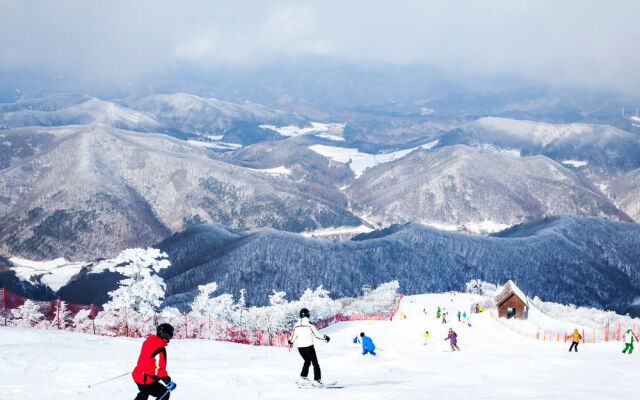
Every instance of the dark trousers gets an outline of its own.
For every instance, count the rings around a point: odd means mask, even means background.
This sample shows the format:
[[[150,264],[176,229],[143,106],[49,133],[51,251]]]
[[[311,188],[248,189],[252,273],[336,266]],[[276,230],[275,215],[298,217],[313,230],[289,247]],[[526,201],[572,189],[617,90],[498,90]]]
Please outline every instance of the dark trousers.
[[[319,364],[317,358],[314,345],[306,347],[299,347],[298,350],[304,361],[303,367],[301,373],[301,377],[307,377],[309,370],[310,365],[313,364],[314,374],[314,380],[321,380],[321,372]]]
[[[147,385],[143,385],[136,382],[140,392],[138,394],[134,400],[148,400],[149,395],[153,396],[157,398],[161,397],[165,395],[161,400],[168,400],[170,396],[170,393],[167,393],[167,388],[163,385],[156,381],[151,383]]]
[[[578,350],[578,344],[580,343],[576,342],[573,342],[570,347],[569,352],[571,352],[571,350],[575,348],[575,352],[579,351]]]

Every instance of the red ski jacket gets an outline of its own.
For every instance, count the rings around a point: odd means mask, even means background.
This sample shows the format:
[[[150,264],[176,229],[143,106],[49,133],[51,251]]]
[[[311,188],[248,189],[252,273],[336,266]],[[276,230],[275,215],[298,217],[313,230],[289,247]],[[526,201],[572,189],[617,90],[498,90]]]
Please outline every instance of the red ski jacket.
[[[140,355],[138,359],[137,364],[132,373],[133,380],[140,384],[147,385],[161,378],[168,376],[166,369],[166,361],[167,359],[165,346],[168,345],[166,341],[155,335],[151,335],[143,343]]]

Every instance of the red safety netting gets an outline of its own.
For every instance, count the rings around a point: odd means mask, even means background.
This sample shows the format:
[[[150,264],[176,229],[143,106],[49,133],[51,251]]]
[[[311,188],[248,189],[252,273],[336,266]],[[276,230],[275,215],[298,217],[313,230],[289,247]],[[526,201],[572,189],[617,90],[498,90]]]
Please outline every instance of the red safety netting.
[[[224,320],[215,319],[210,316],[195,316],[187,313],[177,316],[142,315],[125,310],[105,310],[101,307],[83,304],[75,304],[58,299],[47,301],[32,300],[12,292],[3,287],[0,291],[1,311],[0,324],[6,326],[42,329],[57,329],[111,336],[144,337],[155,333],[156,327],[159,323],[167,322],[173,324],[175,331],[174,338],[205,339],[223,341],[262,346],[287,346],[288,333],[253,330],[236,325]],[[386,320],[392,318],[398,311],[403,295],[400,295],[394,309],[387,314],[366,314],[336,315],[313,323],[320,330],[337,322],[363,320]]]

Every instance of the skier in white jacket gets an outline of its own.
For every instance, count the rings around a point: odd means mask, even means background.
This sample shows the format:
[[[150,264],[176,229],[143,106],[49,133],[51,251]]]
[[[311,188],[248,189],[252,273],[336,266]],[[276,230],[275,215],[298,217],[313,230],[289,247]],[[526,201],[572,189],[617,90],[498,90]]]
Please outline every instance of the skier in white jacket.
[[[319,366],[314,346],[314,338],[329,342],[329,336],[320,334],[314,326],[309,321],[310,314],[308,309],[302,308],[300,311],[300,319],[295,325],[287,342],[291,345],[296,344],[298,350],[304,361],[303,366],[298,383],[303,385],[310,383],[307,377],[311,363],[314,369],[314,386],[322,386],[320,365]]]

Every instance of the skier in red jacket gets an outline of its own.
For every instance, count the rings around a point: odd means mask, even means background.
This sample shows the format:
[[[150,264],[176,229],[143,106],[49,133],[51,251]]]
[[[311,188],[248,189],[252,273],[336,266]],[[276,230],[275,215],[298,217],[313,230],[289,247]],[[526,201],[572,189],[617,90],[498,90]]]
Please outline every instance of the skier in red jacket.
[[[165,400],[169,400],[169,392],[175,389],[176,385],[167,374],[166,367],[166,361],[167,359],[165,346],[169,343],[173,336],[174,328],[168,322],[158,325],[156,335],[151,335],[144,341],[137,364],[132,373],[133,378],[139,389],[139,393],[134,400],[147,400],[150,395]],[[163,381],[167,386],[162,385],[159,381]]]

